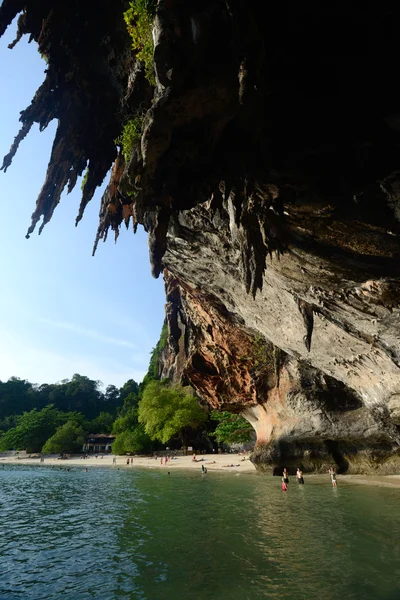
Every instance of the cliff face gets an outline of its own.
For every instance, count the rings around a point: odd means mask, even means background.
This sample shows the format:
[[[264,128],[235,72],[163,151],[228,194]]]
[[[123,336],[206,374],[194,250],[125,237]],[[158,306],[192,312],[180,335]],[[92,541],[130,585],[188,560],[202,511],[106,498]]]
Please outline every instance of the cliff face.
[[[392,472],[398,469],[397,446],[400,421],[398,283],[394,277],[380,277],[367,280],[355,277],[357,262],[341,265],[337,261],[292,247],[279,258],[272,256],[263,275],[263,286],[254,299],[247,294],[241,275],[240,231],[229,218],[231,204],[228,200],[213,223],[207,203],[182,214],[167,239],[166,265],[167,313],[172,336],[171,347],[176,359],[164,374],[174,373],[188,379],[212,406],[238,410],[252,423],[257,433],[258,444],[254,458],[261,468],[302,463],[306,469],[323,470],[333,460],[344,470],[354,472]],[[314,220],[316,232],[319,226],[317,213]],[[261,338],[272,343],[260,343]]]
[[[12,11],[24,10],[24,31],[32,34],[49,58],[48,86],[23,116],[23,122],[58,117],[60,125],[45,186],[34,215],[49,220],[65,183],[71,187],[89,160],[90,185],[85,186],[80,216],[95,187],[114,160],[113,173],[101,205],[98,241],[112,228],[117,236],[121,223],[143,224],[148,232],[153,275],[164,273],[171,347],[164,359],[164,372],[192,384],[209,404],[241,412],[255,427],[258,442],[253,461],[265,470],[302,463],[305,469],[325,470],[328,463],[336,462],[341,469],[356,472],[400,472],[400,266],[400,96],[395,76],[398,54],[394,14],[388,9],[358,11],[320,5],[260,6],[239,0],[159,1],[153,28],[156,87],[152,88],[130,49],[122,18],[124,3],[105,3],[104,15],[88,3],[61,14],[59,5],[5,0],[0,10],[0,25],[8,23]],[[143,130],[127,164],[113,142],[125,119],[140,109]],[[66,35],[58,44],[54,25],[63,17],[67,31],[82,31],[81,36]],[[100,56],[104,102],[99,100],[97,51]],[[57,103],[51,96],[55,81],[59,92]],[[84,53],[82,40],[97,52]]]

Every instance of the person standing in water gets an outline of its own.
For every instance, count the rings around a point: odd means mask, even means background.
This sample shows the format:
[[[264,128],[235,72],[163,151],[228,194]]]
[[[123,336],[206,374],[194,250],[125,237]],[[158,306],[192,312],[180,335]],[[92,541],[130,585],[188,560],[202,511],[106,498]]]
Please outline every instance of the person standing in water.
[[[331,478],[332,485],[335,489],[337,486],[336,472],[334,467],[331,467],[329,470],[329,471]]]
[[[286,468],[284,468],[283,471],[283,478],[282,480],[285,484],[287,486],[289,482],[288,473]]]
[[[300,468],[297,468],[296,476],[298,484],[300,484],[304,485],[304,482],[303,473]]]

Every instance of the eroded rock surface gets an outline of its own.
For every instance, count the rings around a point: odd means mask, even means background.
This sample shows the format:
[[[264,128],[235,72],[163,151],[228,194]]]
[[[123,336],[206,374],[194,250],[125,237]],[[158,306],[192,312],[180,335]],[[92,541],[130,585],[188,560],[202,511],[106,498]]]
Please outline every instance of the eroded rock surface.
[[[122,18],[125,2],[90,3],[5,0],[0,9],[0,34],[14,15],[23,10],[19,33],[29,33],[49,59],[48,78],[23,117],[20,141],[34,120],[44,126],[52,117],[60,120],[46,182],[33,217],[32,229],[41,215],[47,223],[66,184],[71,188],[89,160],[89,176],[78,221],[96,186],[114,161],[112,176],[102,202],[97,243],[111,228],[117,236],[121,223],[143,224],[148,232],[153,275],[164,274],[167,292],[167,316],[170,328],[170,353],[164,357],[164,373],[191,383],[208,404],[241,412],[255,426],[258,442],[253,461],[265,471],[301,463],[305,469],[322,470],[335,461],[340,469],[356,472],[400,472],[400,273],[400,91],[397,83],[398,47],[395,10],[381,6],[359,12],[355,7],[247,2],[243,0],[159,1],[153,29],[156,86],[151,89],[131,49]],[[143,117],[143,131],[127,165],[113,143],[123,122],[137,109]],[[3,163],[8,168],[14,150]]]

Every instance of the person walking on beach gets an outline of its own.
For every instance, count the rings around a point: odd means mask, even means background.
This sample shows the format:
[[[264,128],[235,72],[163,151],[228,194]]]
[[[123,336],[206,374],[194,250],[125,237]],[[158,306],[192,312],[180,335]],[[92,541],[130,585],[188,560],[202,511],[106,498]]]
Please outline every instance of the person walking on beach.
[[[284,468],[283,471],[283,478],[282,480],[285,484],[287,486],[289,482],[288,473],[286,468]]]
[[[297,468],[296,476],[298,484],[300,484],[304,485],[304,482],[303,473],[300,468]]]

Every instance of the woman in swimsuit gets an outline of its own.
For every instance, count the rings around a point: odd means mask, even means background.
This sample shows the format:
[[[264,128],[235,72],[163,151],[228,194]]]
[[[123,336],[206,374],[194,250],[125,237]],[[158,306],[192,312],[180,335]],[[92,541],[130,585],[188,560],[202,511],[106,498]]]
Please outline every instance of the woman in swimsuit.
[[[330,467],[328,471],[329,475],[330,473],[332,485],[333,487],[337,487],[337,482],[335,468],[331,467]]]
[[[297,477],[298,484],[304,484],[303,474],[299,467],[298,469],[297,467],[296,477]]]
[[[335,469],[333,468],[332,467],[331,475],[332,485],[333,487],[337,487],[337,482]]]

